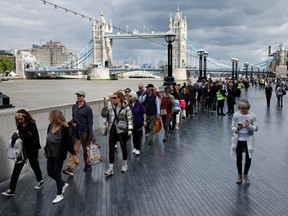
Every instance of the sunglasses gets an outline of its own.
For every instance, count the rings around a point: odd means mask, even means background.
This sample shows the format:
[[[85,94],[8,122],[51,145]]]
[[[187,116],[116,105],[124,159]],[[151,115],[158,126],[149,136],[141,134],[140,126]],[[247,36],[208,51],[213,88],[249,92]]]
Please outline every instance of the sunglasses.
[[[111,97],[111,99],[115,100],[116,99],[119,97]]]

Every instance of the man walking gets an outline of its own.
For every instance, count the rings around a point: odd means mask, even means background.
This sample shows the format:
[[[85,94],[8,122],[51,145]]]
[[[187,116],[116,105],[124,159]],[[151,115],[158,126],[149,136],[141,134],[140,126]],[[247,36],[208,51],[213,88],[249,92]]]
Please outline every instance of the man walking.
[[[76,136],[74,142],[74,148],[76,152],[76,156],[78,153],[80,148],[80,144],[82,143],[85,166],[84,171],[91,171],[92,167],[88,164],[87,159],[87,148],[90,144],[90,140],[92,143],[96,143],[94,136],[93,129],[93,113],[91,108],[85,101],[85,92],[81,91],[79,91],[75,93],[77,96],[77,100],[76,104],[73,105],[72,110],[72,124],[74,128],[75,126],[76,132]],[[72,176],[74,175],[74,170],[76,165],[74,161],[72,156],[70,156],[63,171],[64,173],[69,175]]]
[[[156,121],[158,118],[160,121],[160,104],[159,99],[154,92],[154,85],[152,84],[148,84],[146,88],[147,90],[147,94],[143,96],[140,96],[139,101],[142,102],[145,108],[146,112],[146,118],[148,119],[144,119],[144,123],[148,122],[147,123],[148,131],[149,134],[148,145],[152,145],[153,143],[154,130]]]

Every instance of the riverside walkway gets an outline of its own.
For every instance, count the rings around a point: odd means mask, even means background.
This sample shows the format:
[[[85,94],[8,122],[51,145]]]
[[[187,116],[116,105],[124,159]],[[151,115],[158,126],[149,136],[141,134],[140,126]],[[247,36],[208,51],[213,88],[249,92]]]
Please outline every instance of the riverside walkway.
[[[251,87],[247,92],[243,92],[241,96],[247,98],[251,104],[251,109],[256,115],[258,122],[259,130],[255,135],[256,139],[255,148],[250,171],[250,186],[236,184],[237,173],[236,168],[235,156],[230,156],[231,132],[231,116],[220,116],[204,113],[200,113],[192,119],[182,122],[179,130],[170,136],[167,143],[163,144],[163,130],[155,136],[155,143],[151,146],[147,145],[147,137],[143,136],[143,142],[140,156],[133,156],[131,143],[128,144],[128,170],[126,174],[121,174],[121,150],[116,151],[114,175],[107,178],[104,173],[108,167],[108,151],[107,138],[97,134],[97,142],[101,145],[101,149],[104,159],[102,163],[94,165],[91,173],[83,172],[83,158],[80,152],[81,165],[77,169],[73,178],[63,174],[63,179],[69,183],[64,195],[64,200],[60,203],[53,206],[52,201],[56,195],[56,186],[54,181],[47,176],[46,161],[42,153],[40,159],[45,182],[43,188],[36,192],[33,188],[36,181],[32,170],[20,176],[17,187],[15,197],[9,198],[1,196],[0,201],[0,215],[7,216],[13,215],[30,216],[54,216],[58,215],[89,216],[133,215],[138,216],[161,215],[198,216],[244,216],[248,215],[255,216],[282,216],[287,215],[288,209],[287,201],[288,193],[288,143],[287,120],[288,96],[284,97],[284,108],[277,107],[275,93],[272,97],[271,106],[267,107],[263,90]],[[7,190],[10,181],[0,182],[0,191]]]

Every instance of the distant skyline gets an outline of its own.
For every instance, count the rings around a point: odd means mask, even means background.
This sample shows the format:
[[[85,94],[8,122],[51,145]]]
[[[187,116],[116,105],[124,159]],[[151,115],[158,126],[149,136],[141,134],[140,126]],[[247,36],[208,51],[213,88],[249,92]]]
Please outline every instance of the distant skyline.
[[[232,57],[240,59],[239,65],[243,65],[245,61],[254,64],[265,61],[268,53],[268,46],[271,45],[273,53],[277,50],[280,43],[283,43],[284,47],[288,47],[287,29],[288,21],[285,15],[288,2],[283,0],[274,1],[260,0],[225,1],[221,0],[216,1],[212,0],[201,1],[189,0],[177,0],[170,2],[163,0],[154,1],[134,0],[93,1],[87,0],[81,2],[74,0],[51,0],[50,2],[99,20],[102,10],[108,23],[112,19],[112,25],[118,28],[131,31],[135,29],[142,31],[167,31],[170,12],[174,18],[178,5],[182,15],[186,17],[188,25],[188,37],[195,47],[207,50],[210,56],[221,61],[229,62]],[[29,0],[21,1],[11,0],[0,2],[0,49],[26,49],[31,48],[33,44],[44,44],[50,40],[59,41],[73,52],[82,49],[92,37],[92,22],[75,15],[53,7],[38,0]],[[159,60],[167,58],[167,48],[150,42],[142,40],[114,40],[113,45],[113,63],[122,62],[130,58],[141,59],[141,63],[157,64]],[[163,44],[167,43],[163,39],[156,39]]]

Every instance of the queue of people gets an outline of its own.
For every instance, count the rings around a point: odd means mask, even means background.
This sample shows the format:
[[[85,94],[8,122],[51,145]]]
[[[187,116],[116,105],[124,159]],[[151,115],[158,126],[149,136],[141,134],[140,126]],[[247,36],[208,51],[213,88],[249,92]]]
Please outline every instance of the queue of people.
[[[101,112],[102,117],[106,119],[108,124],[109,166],[104,175],[111,177],[114,173],[114,157],[116,146],[119,141],[122,153],[122,163],[121,172],[125,174],[128,170],[127,160],[128,156],[127,142],[132,136],[133,148],[132,154],[140,155],[143,133],[148,136],[148,145],[154,146],[155,122],[161,120],[164,130],[163,144],[168,142],[169,133],[172,134],[181,127],[181,122],[195,117],[201,108],[203,112],[216,113],[224,116],[224,103],[227,98],[228,114],[232,114],[232,128],[233,134],[231,152],[236,154],[236,160],[238,175],[236,183],[241,184],[243,178],[247,185],[250,184],[248,173],[251,163],[254,145],[254,132],[258,130],[255,114],[250,111],[250,103],[246,100],[241,100],[238,104],[238,112],[234,112],[234,105],[236,104],[237,90],[239,82],[213,81],[198,83],[192,84],[191,80],[182,85],[173,85],[165,87],[163,95],[159,93],[153,84],[148,84],[145,89],[141,82],[138,86],[138,92],[133,92],[129,87],[122,91],[117,91],[109,96],[110,102],[104,98],[104,106]],[[92,168],[87,159],[87,147],[91,144],[97,144],[93,131],[93,110],[85,101],[85,92],[79,91],[75,93],[78,99],[72,107],[72,120],[67,123],[62,112],[54,109],[49,115],[46,143],[44,149],[47,160],[47,174],[56,182],[56,198],[51,202],[55,204],[61,202],[64,198],[63,194],[69,185],[62,180],[62,173],[73,176],[76,168],[80,162],[77,156],[81,145],[83,146],[84,172],[91,172]],[[38,160],[39,149],[41,148],[36,122],[26,110],[21,109],[16,112],[15,119],[19,136],[23,141],[23,149],[35,174],[37,183],[33,189],[38,190],[43,187],[44,182]],[[9,187],[2,195],[7,196],[14,196],[18,179],[25,162],[15,163]],[[268,84],[265,92],[267,99],[269,105],[272,92]],[[69,123],[75,131],[75,136],[72,141],[68,131]],[[242,152],[246,152],[244,171],[242,173]],[[64,162],[66,158],[67,152],[71,153],[63,169]],[[280,89],[281,85],[277,89],[279,97]]]

